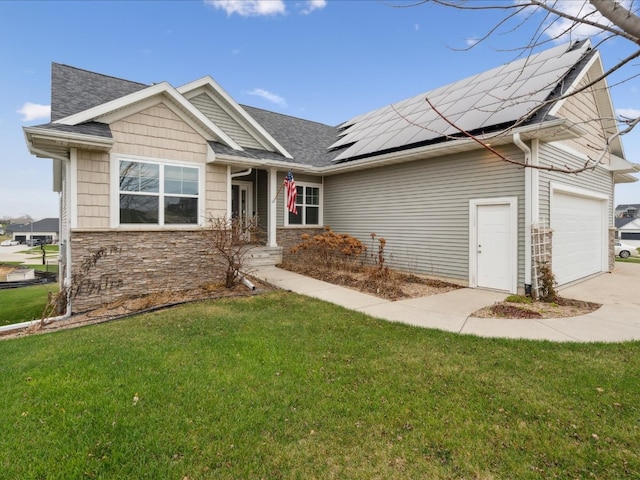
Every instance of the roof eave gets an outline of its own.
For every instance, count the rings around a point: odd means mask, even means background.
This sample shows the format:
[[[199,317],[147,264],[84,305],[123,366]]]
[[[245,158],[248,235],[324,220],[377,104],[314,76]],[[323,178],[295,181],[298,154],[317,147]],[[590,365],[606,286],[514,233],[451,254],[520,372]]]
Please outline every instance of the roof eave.
[[[305,173],[317,175],[322,173],[323,168],[314,166],[270,159],[254,159],[242,157],[239,157],[227,154],[215,154],[215,157],[207,162],[244,168],[252,167],[255,168],[275,168],[279,170],[288,170],[290,169],[297,173]]]
[[[110,151],[115,141],[111,138],[46,129],[35,127],[23,127],[27,145],[31,154],[35,155],[42,158],[48,158],[65,159],[59,153],[55,153],[56,150],[74,148],[86,149],[96,151]]]

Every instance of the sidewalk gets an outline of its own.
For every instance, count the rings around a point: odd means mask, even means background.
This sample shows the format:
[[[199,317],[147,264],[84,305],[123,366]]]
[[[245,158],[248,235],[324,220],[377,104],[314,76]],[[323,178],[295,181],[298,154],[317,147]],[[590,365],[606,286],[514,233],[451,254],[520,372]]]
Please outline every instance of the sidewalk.
[[[279,288],[327,301],[378,318],[417,326],[485,337],[516,338],[570,342],[614,342],[640,340],[640,295],[619,295],[620,288],[637,292],[640,284],[640,265],[616,264],[616,270],[610,274],[604,274],[560,291],[564,297],[593,301],[604,304],[601,308],[587,315],[555,319],[488,319],[471,317],[472,312],[505,298],[505,293],[476,289],[465,288],[437,295],[398,301],[390,301],[304,276],[272,266],[258,267],[252,275]]]

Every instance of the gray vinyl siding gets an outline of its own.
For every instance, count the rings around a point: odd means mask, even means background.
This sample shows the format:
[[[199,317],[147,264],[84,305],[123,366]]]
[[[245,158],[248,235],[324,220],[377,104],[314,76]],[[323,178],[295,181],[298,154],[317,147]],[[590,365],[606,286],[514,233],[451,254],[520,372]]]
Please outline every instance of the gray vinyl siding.
[[[502,197],[518,197],[518,280],[521,285],[524,280],[523,264],[524,260],[524,174],[522,168],[506,163],[484,150],[470,152],[334,176],[326,177],[324,189],[324,223],[331,226],[334,231],[353,235],[375,250],[378,244],[372,244],[371,233],[386,239],[385,253],[389,264],[396,268],[421,274],[438,276],[467,282],[469,274],[469,200]],[[522,160],[522,151],[513,146],[503,151],[513,159]]]
[[[539,179],[539,206],[540,219],[544,221],[550,221],[550,182],[576,187],[607,195],[609,199],[609,207],[608,211],[609,225],[613,227],[613,192],[614,188],[612,172],[602,167],[598,167],[593,171],[586,171],[576,174],[570,174],[540,170]],[[540,144],[539,155],[540,166],[561,165],[566,165],[571,168],[578,168],[584,165],[584,160],[569,153],[553,144]]]
[[[253,148],[264,148],[234,119],[227,113],[206,94],[203,93],[190,99],[190,102],[217,126],[242,147]]]

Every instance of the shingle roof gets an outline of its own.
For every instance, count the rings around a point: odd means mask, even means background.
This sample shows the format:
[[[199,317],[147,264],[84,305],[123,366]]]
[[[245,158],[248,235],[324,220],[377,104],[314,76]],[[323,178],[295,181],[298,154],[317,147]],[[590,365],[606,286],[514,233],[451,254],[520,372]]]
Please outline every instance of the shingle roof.
[[[477,133],[511,125],[528,114],[544,100],[558,96],[581,70],[580,65],[591,52],[590,44],[586,41],[556,47],[398,102],[356,117],[335,127],[249,106],[241,106],[292,155],[293,160],[266,150],[250,149],[239,152],[216,142],[210,142],[214,152],[248,158],[272,159],[297,164],[322,167],[336,162],[376,156],[391,151],[396,151],[448,140],[448,136],[458,133],[433,111],[424,100],[427,96],[447,118],[466,130]],[[144,89],[150,86],[55,63],[52,66],[52,122],[65,117]],[[109,126],[95,121],[74,126],[65,126],[54,123],[38,127],[111,138]],[[544,108],[529,121],[542,121],[549,111]]]
[[[11,225],[11,231],[15,233],[18,232],[28,232],[33,231],[34,233],[38,232],[58,232],[59,228],[59,218],[46,218],[34,222],[21,225]]]
[[[338,132],[337,128],[319,123],[248,106],[241,106],[294,157],[292,163],[315,166],[329,165],[337,153],[327,151],[327,147],[334,141]]]
[[[109,126],[106,124],[98,122],[88,122],[77,125],[68,125],[52,123],[39,125],[35,127],[51,130],[80,134],[111,138],[112,136]]]
[[[77,113],[141,90],[150,86],[144,84],[96,73],[62,64],[52,63],[51,119],[52,122],[73,114]]]
[[[620,228],[625,225],[637,219],[635,218],[616,218],[614,219],[615,223],[615,227],[617,228]]]

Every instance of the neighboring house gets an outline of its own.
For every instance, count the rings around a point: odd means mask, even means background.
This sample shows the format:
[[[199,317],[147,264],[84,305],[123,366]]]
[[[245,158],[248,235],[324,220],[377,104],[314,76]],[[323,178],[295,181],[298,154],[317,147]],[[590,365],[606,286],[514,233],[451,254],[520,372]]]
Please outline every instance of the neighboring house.
[[[59,236],[60,226],[60,222],[59,218],[46,218],[41,220],[32,222],[25,224],[14,224],[9,226],[8,229],[12,234],[13,239],[22,243],[40,242],[45,243],[57,243]]]
[[[632,217],[624,217],[622,218],[615,218],[615,226],[618,230],[618,238],[622,240],[636,240],[640,241],[640,217],[630,218]]]
[[[613,191],[616,182],[635,181],[636,166],[626,161],[619,136],[612,139],[598,167],[575,175],[523,167],[505,162],[452,128],[425,103],[426,96],[451,120],[473,134],[485,137],[493,148],[512,159],[545,167],[581,166],[617,132],[613,107],[605,79],[565,99],[553,101],[603,75],[600,54],[587,41],[560,46],[353,118],[333,127],[239,104],[209,76],[177,88],[165,82],[147,85],[53,63],[52,68],[52,116],[49,124],[23,128],[30,153],[53,160],[55,190],[61,193],[61,250],[67,278],[85,268],[85,287],[74,301],[74,312],[123,296],[197,286],[221,277],[206,258],[212,254],[202,236],[210,217],[255,216],[266,233],[267,248],[292,246],[304,232],[319,232],[324,224],[371,244],[371,232],[386,239],[387,262],[393,267],[452,280],[469,286],[513,292],[524,291],[535,281],[531,231],[549,221],[554,234],[548,246],[559,285],[613,269]],[[289,169],[296,176],[298,214],[289,213],[279,189]],[[81,266],[100,250],[95,267]],[[534,108],[550,98],[551,103],[534,112]]]
[[[615,218],[635,218],[640,217],[640,204],[621,204],[616,207],[615,212]]]

